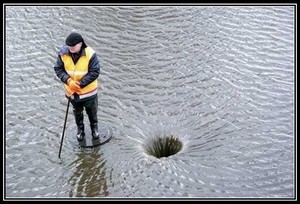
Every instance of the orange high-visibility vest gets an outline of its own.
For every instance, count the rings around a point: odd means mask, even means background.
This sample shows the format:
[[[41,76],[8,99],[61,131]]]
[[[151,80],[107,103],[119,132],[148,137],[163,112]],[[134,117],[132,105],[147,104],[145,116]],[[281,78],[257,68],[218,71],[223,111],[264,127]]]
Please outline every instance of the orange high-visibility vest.
[[[95,52],[92,48],[88,47],[86,47],[83,52],[85,52],[85,54],[81,55],[79,59],[75,65],[74,63],[71,56],[67,54],[63,54],[61,57],[62,60],[66,71],[73,80],[78,81],[85,75],[87,74],[88,70],[88,65],[90,60],[92,56]],[[85,87],[80,89],[80,91],[76,93],[78,94],[80,99],[81,99],[97,94],[97,84],[98,86],[97,80],[95,80]],[[71,91],[67,84],[64,85],[66,93],[70,92]]]

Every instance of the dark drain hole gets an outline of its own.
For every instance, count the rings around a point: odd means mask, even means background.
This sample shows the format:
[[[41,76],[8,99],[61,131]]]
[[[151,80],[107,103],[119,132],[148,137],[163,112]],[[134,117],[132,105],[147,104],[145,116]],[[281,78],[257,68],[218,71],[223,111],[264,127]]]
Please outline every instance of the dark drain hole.
[[[162,136],[152,141],[148,142],[148,144],[145,144],[145,152],[150,155],[154,156],[158,158],[164,157],[168,157],[177,153],[182,149],[182,142],[177,138],[172,135],[170,136]]]

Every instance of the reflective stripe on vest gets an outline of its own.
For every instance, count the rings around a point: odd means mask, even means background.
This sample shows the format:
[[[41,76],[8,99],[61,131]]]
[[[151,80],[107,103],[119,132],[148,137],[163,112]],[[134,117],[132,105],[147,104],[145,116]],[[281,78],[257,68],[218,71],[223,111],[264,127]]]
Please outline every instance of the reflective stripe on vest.
[[[67,54],[62,55],[61,57],[66,71],[73,80],[78,81],[88,72],[88,65],[90,60],[92,56],[95,52],[92,48],[88,47],[86,47],[84,51],[85,51],[85,55],[81,55],[79,59],[75,65],[74,63],[71,56]],[[81,89],[78,93],[80,99],[84,98],[97,94],[97,80],[94,80],[94,81],[85,87]],[[66,93],[71,92],[71,91],[68,86],[68,85],[65,84],[65,91]]]

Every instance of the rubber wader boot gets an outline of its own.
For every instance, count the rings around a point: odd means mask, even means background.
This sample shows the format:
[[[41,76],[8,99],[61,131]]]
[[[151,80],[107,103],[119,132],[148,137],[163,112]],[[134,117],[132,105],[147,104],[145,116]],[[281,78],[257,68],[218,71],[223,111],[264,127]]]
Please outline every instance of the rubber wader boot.
[[[98,127],[97,123],[95,123],[91,125],[91,127],[92,135],[93,139],[99,139],[99,136]]]
[[[85,137],[84,126],[82,127],[77,127],[77,135],[76,136],[78,141],[83,141],[84,137]]]
[[[75,119],[77,127],[77,133],[76,137],[78,141],[83,141],[83,140],[85,136],[84,127],[83,119],[84,115],[83,117],[83,113],[82,111],[78,111],[74,110],[73,112],[74,112]]]
[[[97,98],[95,98],[95,100],[90,103],[86,108],[86,111],[90,122],[90,126],[92,134],[93,139],[99,139],[98,125],[97,112]]]

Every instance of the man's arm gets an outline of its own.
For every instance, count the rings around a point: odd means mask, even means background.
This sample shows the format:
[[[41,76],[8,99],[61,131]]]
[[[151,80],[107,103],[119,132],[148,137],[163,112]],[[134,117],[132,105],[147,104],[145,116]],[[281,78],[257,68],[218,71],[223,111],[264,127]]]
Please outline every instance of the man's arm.
[[[97,79],[100,73],[100,63],[96,53],[94,53],[89,62],[88,72],[80,81],[80,87],[83,88],[92,82]]]
[[[70,77],[66,71],[65,72],[64,64],[61,58],[61,53],[64,52],[64,48],[63,47],[61,51],[60,49],[59,55],[58,55],[56,63],[54,67],[55,72],[57,76],[63,83],[67,84],[68,77],[69,79]]]

